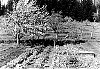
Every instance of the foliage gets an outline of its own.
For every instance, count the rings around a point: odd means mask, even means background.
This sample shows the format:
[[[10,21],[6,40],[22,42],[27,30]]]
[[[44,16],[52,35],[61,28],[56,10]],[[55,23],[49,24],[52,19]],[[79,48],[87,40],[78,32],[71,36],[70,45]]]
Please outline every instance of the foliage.
[[[61,14],[60,13],[52,12],[52,15],[48,15],[48,12],[46,10],[46,6],[44,6],[40,8],[39,8],[37,4],[36,6],[36,1],[31,1],[27,4],[24,4],[24,0],[21,0],[17,3],[16,7],[13,12],[7,13],[4,18],[6,26],[11,30],[12,30],[14,36],[19,33],[20,34],[20,38],[24,36],[31,36],[35,38],[35,37],[39,37],[39,39],[42,35],[43,38],[47,36],[48,38],[50,35],[53,36],[48,39],[50,39],[54,38],[59,39],[68,39],[79,40],[84,39],[88,40],[88,38],[87,37],[91,38],[91,30],[93,33],[93,27],[91,26],[91,22],[88,21],[88,20],[81,22],[79,22],[75,20],[70,17],[67,16],[63,18]],[[52,32],[53,33],[48,33],[48,32]],[[86,37],[83,36],[86,35]],[[87,36],[88,34],[90,36]]]
[[[68,16],[72,17],[72,18],[77,20],[78,21],[83,21],[87,19],[90,21],[93,21],[93,16],[92,16],[94,11],[95,13],[96,11],[96,6],[93,5],[93,1],[91,0],[84,0],[80,3],[79,4],[78,0],[35,0],[37,1],[37,5],[40,7],[44,6],[42,5],[47,5],[46,10],[51,14],[52,14],[52,10],[54,10],[56,12],[62,11],[62,15],[65,17]],[[13,4],[16,3],[16,4],[20,1],[18,0],[9,0],[6,6],[2,6],[2,8],[0,5],[1,10],[0,11],[0,15],[4,15],[6,12],[10,12],[14,10],[13,7],[14,9]],[[28,1],[30,2],[31,0]]]
[[[62,14],[64,17],[69,16],[78,21],[83,21],[87,19],[90,21],[93,21],[93,16],[92,16],[94,11],[95,13],[96,11],[96,6],[93,5],[93,1],[91,0],[82,0],[81,4],[80,2],[77,1],[79,0],[37,0],[37,4],[41,7],[41,6],[46,4],[47,6],[47,11],[51,14],[52,14],[52,10],[54,10],[56,12],[62,11]]]
[[[11,23],[12,21],[14,24],[15,29],[14,27],[15,34],[18,33],[22,33],[24,35],[28,35],[28,36],[33,34],[37,34],[36,33],[34,29],[36,29],[36,26],[40,27],[38,26],[43,24],[43,20],[48,14],[49,13],[45,12],[45,6],[44,6],[41,8],[40,8],[36,5],[36,1],[31,1],[29,4],[25,5],[23,1],[21,3],[20,0],[17,4],[16,9],[12,12],[9,14],[7,15],[10,17],[8,17]]]
[[[60,22],[64,21],[63,20],[62,16],[58,14],[54,13],[52,15],[47,17],[47,24],[52,28],[54,32],[57,32],[59,25],[60,27]]]
[[[70,39],[77,40],[83,40],[81,39],[87,40],[91,39],[92,35],[91,37],[91,31],[93,34],[93,26],[90,24],[92,23],[87,20],[82,22],[77,22],[79,21],[74,20],[70,17],[67,17],[67,16],[64,18],[62,18],[62,16],[60,14],[54,13],[50,16],[48,16],[46,20],[47,20],[47,24],[48,24],[51,29],[52,27],[52,31],[54,31],[54,33],[58,36],[53,36],[51,33],[52,36],[59,40],[60,36],[63,40],[65,37],[65,40],[69,39],[70,41]]]

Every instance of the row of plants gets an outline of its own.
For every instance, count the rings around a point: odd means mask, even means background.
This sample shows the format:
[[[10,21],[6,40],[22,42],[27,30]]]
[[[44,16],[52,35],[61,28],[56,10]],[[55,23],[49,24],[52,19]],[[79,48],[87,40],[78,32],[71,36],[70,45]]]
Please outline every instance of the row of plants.
[[[57,46],[54,47],[50,46],[45,47],[43,46],[39,46],[31,48],[27,48],[25,52],[23,53],[17,58],[7,63],[8,64],[0,68],[9,69],[7,68],[12,69],[23,69],[34,68],[38,68],[38,69],[42,68],[46,69],[45,68],[53,69],[52,68],[56,69],[57,68],[82,68],[95,69],[100,68],[100,63],[97,58],[98,57],[94,57],[93,55],[90,54],[92,53],[88,54],[87,54],[88,52],[84,50],[78,50],[80,49],[75,46],[77,45],[67,44],[69,45]],[[80,51],[82,51],[86,53],[84,54],[77,54],[81,52]]]
[[[53,47],[49,46],[46,47],[42,46],[37,46],[33,48],[27,48],[25,52],[21,54],[18,58],[14,59],[11,61],[6,64],[8,65],[5,65],[5,69],[7,68],[11,68],[11,69],[13,68],[18,69],[16,68],[20,69],[18,68],[23,69],[24,69],[28,67],[29,66],[34,64],[34,68],[42,67],[41,66],[43,61],[47,55],[47,52],[49,52],[49,50]],[[39,62],[40,62],[40,63],[39,64]]]

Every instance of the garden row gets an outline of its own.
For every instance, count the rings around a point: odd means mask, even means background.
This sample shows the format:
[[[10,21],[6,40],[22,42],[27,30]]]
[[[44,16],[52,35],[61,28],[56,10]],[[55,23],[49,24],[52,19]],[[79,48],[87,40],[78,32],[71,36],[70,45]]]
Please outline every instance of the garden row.
[[[55,68],[53,69],[60,68],[84,68],[93,69],[100,68],[100,63],[96,56],[94,52],[86,51],[81,49],[80,51],[75,45],[69,44],[68,45],[60,46],[53,47],[51,46],[46,46],[48,47],[43,46],[39,46],[32,48],[27,48],[25,53],[23,53],[17,58],[7,63],[8,64],[0,68],[3,69],[9,69],[7,68],[14,69],[22,69],[35,68],[39,69],[43,68],[46,69],[44,68],[48,69],[48,68],[50,69]]]

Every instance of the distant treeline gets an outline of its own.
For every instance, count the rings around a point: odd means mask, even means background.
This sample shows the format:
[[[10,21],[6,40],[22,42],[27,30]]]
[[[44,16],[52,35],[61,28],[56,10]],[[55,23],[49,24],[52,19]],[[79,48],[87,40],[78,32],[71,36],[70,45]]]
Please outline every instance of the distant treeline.
[[[52,10],[56,12],[62,11],[61,15],[62,14],[64,16],[69,16],[73,18],[74,19],[79,20],[77,21],[82,21],[88,19],[89,21],[93,21],[93,16],[92,16],[94,11],[95,12],[96,12],[96,8],[93,4],[92,0],[84,0],[80,3],[76,0],[37,0],[38,2],[37,1],[38,5],[40,5],[41,6],[46,4],[47,5],[47,9],[49,12],[50,14]]]
[[[41,8],[43,5],[47,5],[47,8],[46,8],[49,13],[50,13],[51,15],[52,11],[57,12],[57,13],[61,11],[61,13],[59,14],[63,15],[63,17],[67,16],[71,17],[76,20],[78,21],[82,21],[88,19],[89,21],[93,21],[93,12],[96,12],[96,6],[94,5],[93,4],[92,0],[83,0],[81,3],[76,0],[37,0],[37,6],[38,4]],[[0,15],[4,15],[7,10],[12,11],[13,9],[12,4],[13,6],[13,0],[10,0],[5,8],[5,6],[0,7]],[[18,0],[15,0],[15,2],[18,2]],[[30,1],[32,0],[28,0]]]
[[[1,0],[0,3],[0,16],[6,14],[6,12],[13,11],[13,2],[19,3],[17,2],[20,0],[9,0],[6,6],[5,5],[1,5]]]

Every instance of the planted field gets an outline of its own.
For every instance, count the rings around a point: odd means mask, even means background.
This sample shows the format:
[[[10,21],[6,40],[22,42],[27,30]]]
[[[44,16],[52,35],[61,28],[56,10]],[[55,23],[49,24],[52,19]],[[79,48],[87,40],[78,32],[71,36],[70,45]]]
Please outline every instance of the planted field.
[[[12,3],[13,7],[14,7],[12,12],[8,10],[4,10],[7,11],[4,16],[0,16],[0,42],[4,42],[1,44],[0,45],[0,65],[1,69],[30,69],[28,68],[36,69],[34,68],[43,69],[53,69],[66,68],[64,69],[70,68],[74,68],[79,69],[83,68],[92,69],[100,69],[100,63],[99,59],[100,59],[98,54],[100,54],[100,45],[98,41],[100,40],[100,24],[96,22],[92,22],[88,21],[86,17],[90,18],[88,19],[92,19],[93,17],[87,17],[90,16],[92,15],[92,8],[90,8],[95,6],[92,6],[92,1],[91,3],[87,3],[91,1],[86,0],[81,3],[75,2],[75,0],[72,1],[70,0],[63,2],[63,0],[57,0],[53,1],[53,0],[47,0],[47,2],[48,5],[50,5],[52,11],[48,12],[49,7],[45,4],[46,0],[43,0],[44,2],[43,2],[45,5],[39,5],[36,3],[40,0],[31,0],[27,3],[23,2],[27,0],[19,0],[17,4],[17,2],[10,2],[9,0],[9,3]],[[56,4],[61,5],[59,4],[64,4],[62,3],[70,5],[68,6],[57,6]],[[73,14],[74,10],[78,13],[81,13],[77,15],[75,14],[77,13]],[[84,14],[82,15],[82,19],[80,19],[80,14]],[[56,5],[54,9],[53,7],[52,5],[55,4]],[[16,41],[17,45],[15,44],[12,43]],[[73,6],[74,4],[78,6],[75,7]],[[22,44],[20,47],[16,46]],[[60,10],[58,11],[56,8],[56,7]],[[56,3],[56,1],[60,2],[58,3]],[[64,7],[65,7],[65,9],[61,9]],[[78,11],[76,10],[75,9],[75,8],[79,10]],[[64,15],[67,14],[68,14],[68,16]],[[50,3],[51,4],[48,4],[49,2],[50,1]],[[79,18],[76,19],[76,16],[77,17]],[[5,44],[5,42],[7,43],[9,44]],[[88,13],[86,12],[91,11]],[[42,0],[41,1],[40,2],[42,3]],[[37,42],[35,41],[36,39],[37,41]],[[79,41],[81,42],[76,42]],[[83,40],[83,45],[82,43]],[[29,46],[28,48],[26,47]],[[71,7],[72,5],[72,9]],[[21,41],[22,39],[22,43]],[[50,43],[49,41],[50,39]]]
[[[6,64],[8,64],[6,63],[16,58],[22,53],[24,52],[25,48],[24,46],[23,48],[23,46],[19,48],[20,47],[16,47],[16,45],[12,43],[13,44],[1,44],[0,51],[0,67]]]
[[[88,51],[81,49],[79,49],[76,45],[68,44],[69,45],[59,46],[54,47],[52,46],[46,46],[48,47],[43,46],[43,45],[31,48],[25,48],[27,49],[23,52],[25,53],[23,53],[16,58],[7,63],[5,66],[1,67],[1,69],[9,69],[7,68],[14,69],[12,68],[17,69],[32,69],[30,68],[35,69],[35,68],[38,69],[42,69],[40,68],[47,69],[60,69],[58,68],[63,69],[68,68],[72,69],[76,68],[81,69],[81,68],[96,69],[97,67],[100,68],[99,63],[100,65],[100,63],[97,58],[97,56],[95,57],[96,56],[92,55],[96,53],[92,51]],[[94,65],[94,68],[93,67]]]

